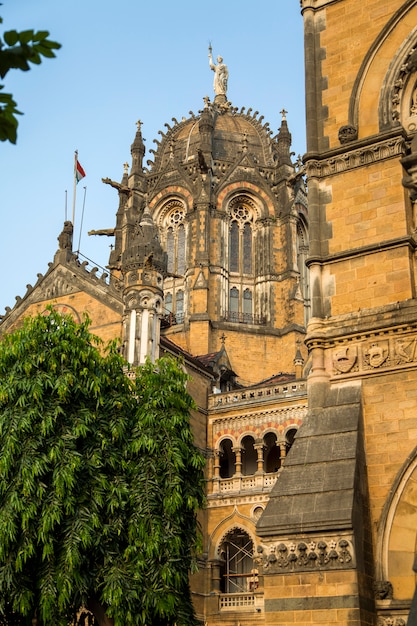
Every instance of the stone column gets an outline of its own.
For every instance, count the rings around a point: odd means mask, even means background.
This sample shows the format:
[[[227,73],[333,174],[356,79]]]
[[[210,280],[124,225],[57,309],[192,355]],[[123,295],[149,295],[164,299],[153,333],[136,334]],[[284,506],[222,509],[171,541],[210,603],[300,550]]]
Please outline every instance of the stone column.
[[[264,447],[263,442],[259,442],[254,444],[254,447],[257,452],[257,474],[261,474],[264,473],[264,460],[263,455]]]
[[[241,447],[235,447],[232,449],[236,456],[236,468],[235,475],[238,476],[242,476],[242,458],[241,460],[242,451]]]

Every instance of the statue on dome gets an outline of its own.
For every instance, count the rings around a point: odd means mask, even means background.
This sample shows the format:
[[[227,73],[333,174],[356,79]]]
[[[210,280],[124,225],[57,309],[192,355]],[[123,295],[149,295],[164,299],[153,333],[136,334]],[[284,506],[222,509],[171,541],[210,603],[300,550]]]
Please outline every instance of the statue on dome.
[[[217,57],[217,65],[213,63],[212,52],[212,48],[209,44],[209,53],[208,55],[210,68],[215,72],[214,81],[214,91],[216,96],[221,95],[226,96],[228,79],[228,70],[227,66],[223,62],[223,58],[220,56]]]

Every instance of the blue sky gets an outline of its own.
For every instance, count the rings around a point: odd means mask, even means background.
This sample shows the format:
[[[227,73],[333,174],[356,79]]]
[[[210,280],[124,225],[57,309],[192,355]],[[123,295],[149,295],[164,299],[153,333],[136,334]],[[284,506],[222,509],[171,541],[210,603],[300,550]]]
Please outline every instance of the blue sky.
[[[11,71],[5,78],[5,91],[13,94],[21,112],[17,145],[0,143],[0,264],[2,275],[0,290],[0,315],[6,306],[14,307],[16,295],[24,296],[27,284],[36,283],[38,272],[45,274],[58,246],[57,239],[65,218],[65,199],[67,191],[69,219],[72,211],[73,163],[75,149],[88,176],[78,184],[74,247],[97,264],[107,264],[111,239],[87,236],[87,230],[113,227],[118,203],[117,192],[101,182],[105,176],[119,181],[123,173],[123,163],[130,160],[130,146],[134,138],[137,120],[141,119],[147,150],[155,147],[153,141],[166,124],[203,109],[203,96],[213,97],[213,75],[208,65],[207,48],[211,40],[214,56],[222,55],[229,69],[228,98],[234,106],[257,109],[275,132],[282,120],[279,112],[285,107],[296,155],[305,151],[303,28],[298,0],[225,0],[222,4],[189,0],[58,0],[3,0],[1,31],[30,29],[49,30],[51,38],[63,44],[55,59],[45,61],[28,72]],[[86,190],[83,229],[79,233],[85,186]]]

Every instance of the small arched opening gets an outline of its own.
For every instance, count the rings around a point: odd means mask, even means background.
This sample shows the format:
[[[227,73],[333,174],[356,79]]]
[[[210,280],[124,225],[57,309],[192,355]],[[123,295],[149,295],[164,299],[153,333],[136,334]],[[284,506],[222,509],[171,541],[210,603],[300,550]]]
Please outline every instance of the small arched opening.
[[[241,447],[242,445],[242,474],[246,476],[255,474],[257,467],[257,454],[256,450],[254,446],[254,440],[252,436],[245,436],[242,440]]]
[[[272,473],[277,472],[281,465],[281,461],[280,448],[277,444],[277,437],[275,433],[269,432],[264,437],[264,473]]]
[[[221,442],[220,447],[220,453],[219,457],[220,467],[220,478],[228,478],[232,477],[235,473],[236,463],[236,458],[231,439],[226,439]]]

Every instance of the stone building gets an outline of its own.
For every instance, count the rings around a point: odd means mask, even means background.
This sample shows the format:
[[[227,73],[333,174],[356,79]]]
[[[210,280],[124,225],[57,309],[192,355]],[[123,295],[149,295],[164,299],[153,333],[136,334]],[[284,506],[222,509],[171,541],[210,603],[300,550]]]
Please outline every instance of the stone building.
[[[417,173],[417,0],[300,0],[304,23],[307,120],[307,151],[302,164],[291,162],[291,137],[284,112],[276,134],[253,109],[239,109],[227,100],[228,70],[221,58],[208,60],[215,76],[213,101],[205,97],[201,111],[165,127],[151,161],[143,165],[145,150],[139,123],[131,149],[132,158],[120,183],[104,179],[119,195],[114,229],[94,231],[115,238],[106,274],[90,268],[72,250],[72,225],[66,223],[51,267],[2,318],[0,332],[9,332],[23,317],[43,310],[48,302],[76,317],[88,310],[94,331],[105,339],[119,337],[125,358],[135,366],[162,353],[181,355],[191,376],[190,390],[199,408],[192,417],[196,443],[207,455],[207,506],[200,516],[205,539],[199,572],[191,578],[196,613],[206,625],[342,624],[352,626],[400,626],[417,624],[417,608],[411,608],[417,580],[413,568],[417,546],[417,315],[415,266]]]

